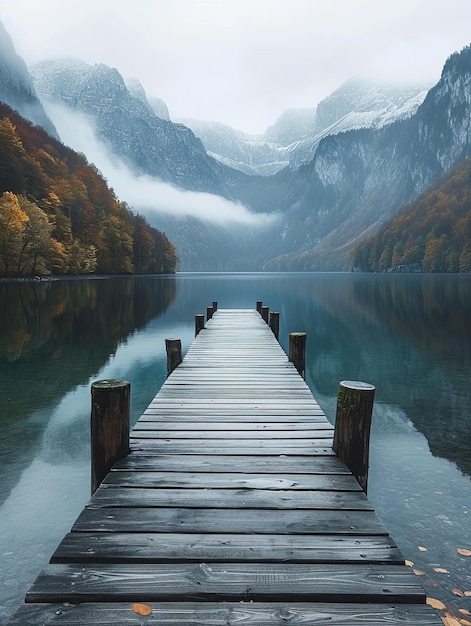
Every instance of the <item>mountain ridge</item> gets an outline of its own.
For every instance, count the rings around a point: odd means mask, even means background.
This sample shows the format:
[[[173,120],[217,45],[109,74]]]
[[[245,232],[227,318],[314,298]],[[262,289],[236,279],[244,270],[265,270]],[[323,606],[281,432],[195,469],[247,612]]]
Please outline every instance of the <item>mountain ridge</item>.
[[[3,101],[16,110],[24,117],[33,123],[43,128],[54,138],[58,139],[57,132],[53,124],[46,114],[42,105],[38,98],[30,80],[28,69],[25,63],[17,54],[12,40],[0,20],[0,91]]]
[[[159,118],[140,84],[127,85],[118,70],[102,65],[81,67],[80,72],[71,72],[63,85],[60,71],[41,72],[40,81],[51,98],[57,88],[61,99],[89,116],[101,136],[119,157],[123,157],[136,172],[158,177],[180,188],[216,194],[241,204],[255,212],[277,215],[277,220],[256,231],[226,231],[195,218],[166,218],[166,232],[177,245],[182,262],[181,270],[257,270],[349,270],[349,253],[361,239],[371,235],[404,205],[410,202],[449,168],[470,155],[471,81],[471,54],[469,46],[450,56],[444,65],[441,77],[413,112],[423,93],[416,87],[416,92],[405,92],[376,119],[370,105],[357,105],[353,115],[351,102],[360,88],[354,82],[335,95],[335,111],[329,110],[328,103],[313,115],[311,111],[293,112],[285,116],[282,126],[267,129],[265,137],[274,138],[278,133],[290,138],[289,120],[299,115],[304,120],[297,132],[301,136],[334,120],[333,126],[316,136],[312,154],[296,163],[292,154],[279,150],[277,157],[282,168],[272,175],[249,175],[220,162],[207,153],[202,141],[187,126]],[[273,143],[257,139],[257,158],[273,148]],[[248,136],[230,129],[235,147]],[[227,158],[226,164],[244,163],[245,156],[240,153],[236,159]],[[365,102],[374,102],[379,94],[371,90]],[[168,111],[160,104],[156,107],[165,118]],[[353,128],[343,129],[342,123],[353,124]],[[367,120],[369,127],[356,128]],[[52,82],[43,81],[49,73]],[[220,126],[220,135],[228,130]],[[283,167],[289,157],[291,165]]]

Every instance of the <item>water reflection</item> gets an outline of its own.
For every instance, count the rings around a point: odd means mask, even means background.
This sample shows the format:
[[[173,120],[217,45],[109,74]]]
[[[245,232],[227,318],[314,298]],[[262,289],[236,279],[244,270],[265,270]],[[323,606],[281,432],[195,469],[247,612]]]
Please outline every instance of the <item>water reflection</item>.
[[[165,379],[165,337],[181,337],[184,352],[194,337],[194,314],[203,313],[214,299],[224,308],[254,308],[258,299],[280,313],[280,340],[286,351],[289,331],[307,331],[307,381],[329,418],[333,420],[338,384],[341,379],[360,379],[377,385],[372,435],[369,496],[406,557],[414,560],[419,568],[428,571],[428,593],[447,601],[462,602],[451,594],[453,587],[469,588],[469,568],[455,548],[470,547],[469,525],[471,458],[471,389],[469,385],[471,356],[471,277],[292,273],[288,274],[190,274],[166,278],[125,278],[0,285],[0,609],[0,623],[14,608],[89,498],[89,425],[90,379],[115,377],[131,380],[133,417],[139,416]],[[432,567],[439,565],[451,570],[438,590]],[[427,545],[429,552],[417,554],[417,545]]]
[[[90,376],[97,372],[130,334],[164,312],[175,298],[176,288],[174,279],[130,277],[116,279],[74,280],[0,284],[0,415],[2,436],[0,440],[0,469],[8,466],[8,472],[3,472],[0,487],[0,502],[8,495],[26,461],[32,455],[35,443],[47,425],[51,410],[69,390],[88,382]]]
[[[453,461],[466,475],[471,475],[471,403],[469,384],[471,370],[471,280],[467,277],[382,276],[360,278],[356,280],[333,281],[315,295],[317,320],[315,341],[310,362],[310,376],[320,393],[332,396],[334,392],[332,386],[338,378],[360,378],[376,384],[380,401],[401,407],[418,430],[424,434],[433,453]]]

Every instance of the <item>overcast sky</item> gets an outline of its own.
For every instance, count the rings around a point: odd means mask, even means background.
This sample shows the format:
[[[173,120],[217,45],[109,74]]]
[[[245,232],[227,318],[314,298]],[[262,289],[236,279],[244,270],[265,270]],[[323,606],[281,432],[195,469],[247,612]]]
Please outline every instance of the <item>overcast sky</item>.
[[[261,133],[288,108],[312,107],[348,79],[354,77],[371,77],[388,81],[437,81],[447,56],[471,43],[471,0],[101,0],[0,0],[0,19],[13,39],[16,50],[28,64],[48,58],[73,56],[90,63],[101,62],[117,68],[124,76],[139,78],[148,94],[162,98],[169,108],[172,119],[188,117],[222,122],[249,133]]]

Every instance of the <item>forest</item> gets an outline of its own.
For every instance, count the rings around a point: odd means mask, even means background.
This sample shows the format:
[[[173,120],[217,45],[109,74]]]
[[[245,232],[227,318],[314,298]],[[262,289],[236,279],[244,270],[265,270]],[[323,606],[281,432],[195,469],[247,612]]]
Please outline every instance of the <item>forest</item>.
[[[133,212],[127,204],[118,200],[114,192],[94,165],[89,163],[84,155],[76,153],[21,117],[5,104],[0,103],[0,276],[7,277],[101,274],[150,274],[175,272],[178,260],[174,246],[162,232],[150,226],[144,217]]]
[[[453,273],[471,273],[471,159],[466,159],[429,188],[415,201],[404,207],[394,218],[383,225],[377,233],[359,244],[352,253],[351,265],[354,270],[372,272],[407,271]]]

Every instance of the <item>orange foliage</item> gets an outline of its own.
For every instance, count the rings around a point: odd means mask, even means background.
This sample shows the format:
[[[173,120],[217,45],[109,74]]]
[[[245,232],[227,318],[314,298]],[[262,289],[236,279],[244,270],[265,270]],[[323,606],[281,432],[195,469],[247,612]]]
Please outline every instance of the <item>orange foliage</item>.
[[[134,215],[126,205],[120,202],[96,168],[83,157],[52,138],[42,129],[34,126],[16,114],[6,105],[0,103],[0,199],[0,243],[0,275],[9,275],[73,273],[142,273],[175,272],[177,260],[174,247],[160,231],[151,227],[143,217]],[[28,230],[25,226],[30,220],[29,214],[34,220]],[[22,205],[29,209],[23,212]]]

